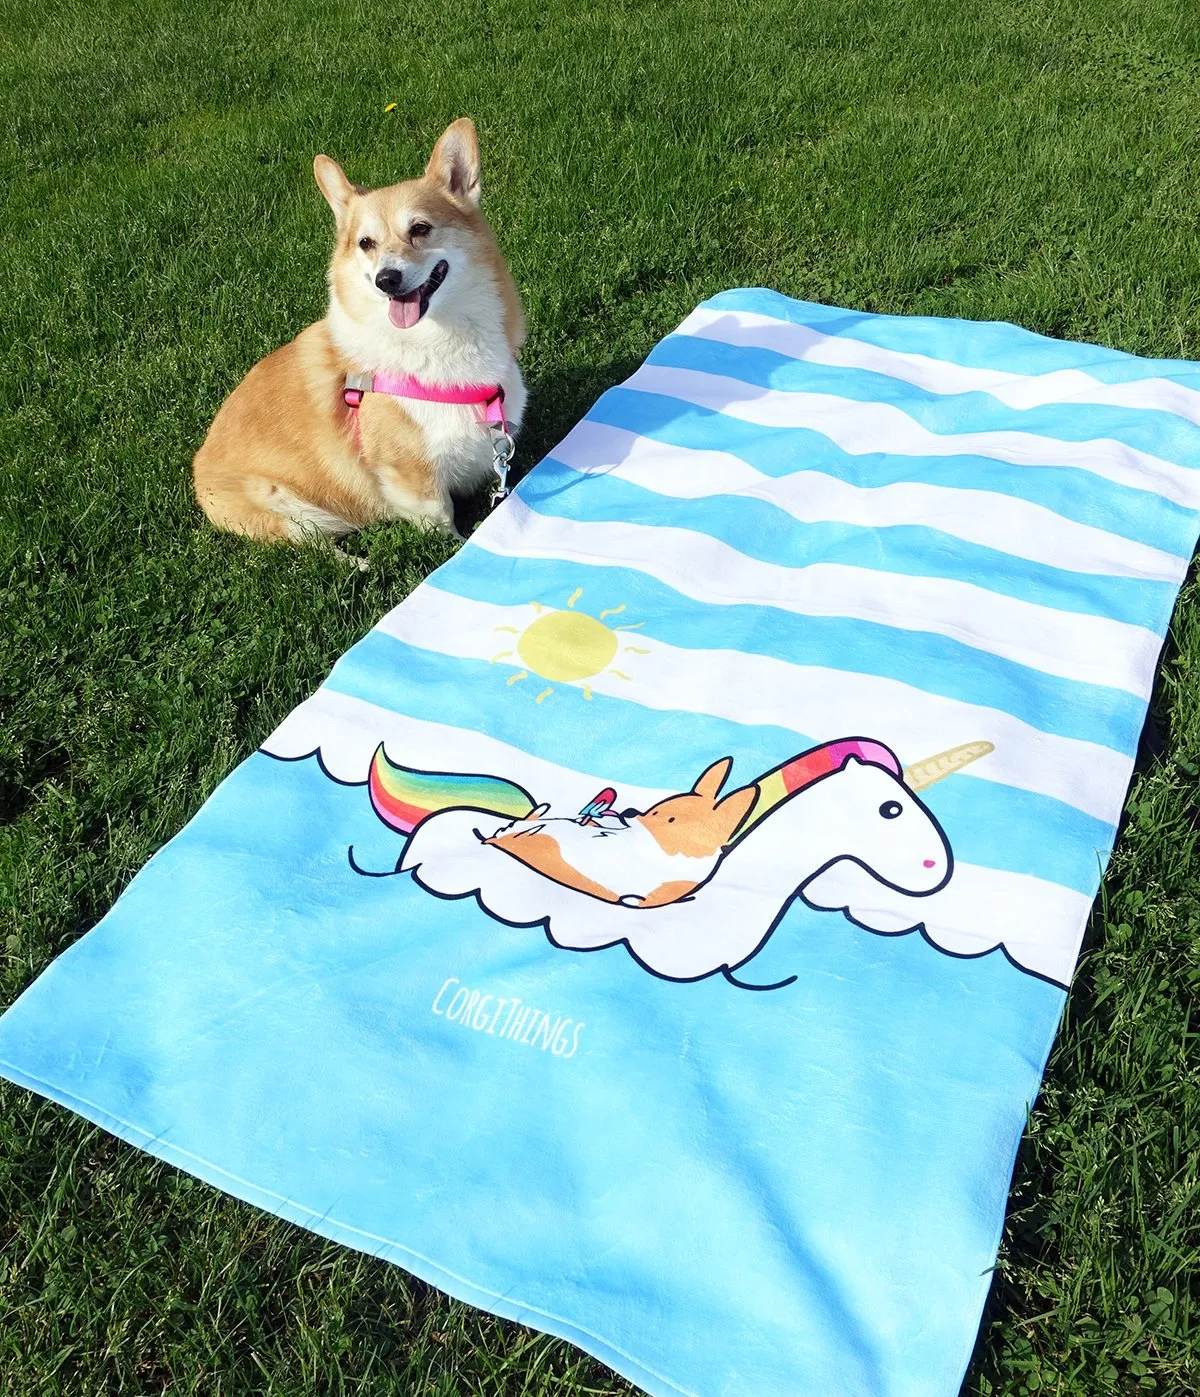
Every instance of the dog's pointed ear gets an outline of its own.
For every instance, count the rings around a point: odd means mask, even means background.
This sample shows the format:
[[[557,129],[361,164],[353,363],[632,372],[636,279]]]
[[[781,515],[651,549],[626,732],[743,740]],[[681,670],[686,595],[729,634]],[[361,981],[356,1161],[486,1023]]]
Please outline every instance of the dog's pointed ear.
[[[692,793],[711,799],[715,802],[732,766],[732,757],[725,757],[711,764],[696,781]]]
[[[478,205],[481,195],[479,146],[474,125],[468,118],[459,118],[444,131],[435,146],[425,171],[426,177],[441,185],[455,200],[472,205]]]
[[[716,810],[728,819],[731,832],[735,831],[741,825],[753,806],[758,795],[758,786],[753,784],[734,791],[717,803]]]
[[[339,164],[324,154],[318,154],[314,160],[314,174],[317,184],[340,223],[350,202],[357,192],[355,186],[350,182]]]

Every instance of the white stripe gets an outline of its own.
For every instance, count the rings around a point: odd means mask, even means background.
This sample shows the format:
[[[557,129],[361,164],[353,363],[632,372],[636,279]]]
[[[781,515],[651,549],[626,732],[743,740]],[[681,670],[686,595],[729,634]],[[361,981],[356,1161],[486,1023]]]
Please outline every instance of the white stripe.
[[[1033,375],[965,366],[920,354],[883,348],[849,335],[828,335],[814,328],[751,312],[700,307],[674,332],[732,345],[767,349],[789,357],[828,366],[862,369],[888,376],[940,395],[984,391],[1015,410],[1058,405],[1092,405],[1164,411],[1200,426],[1200,392],[1163,377],[1107,384],[1076,368]],[[1195,366],[1180,361],[1180,368],[1195,371]]]
[[[622,384],[622,388],[672,397],[743,421],[774,428],[803,428],[818,432],[849,454],[933,457],[979,456],[1023,466],[1075,468],[1126,487],[1152,492],[1190,508],[1200,507],[1200,474],[1107,437],[1075,442],[1025,432],[1004,430],[943,434],[931,432],[896,406],[825,394],[769,389],[724,376],[647,363]]]
[[[1002,945],[1018,965],[1063,985],[1069,984],[1093,900],[1083,893],[1027,875],[956,862],[952,879],[942,891],[927,898],[912,897],[886,887],[853,863],[843,860],[806,886],[804,897],[818,907],[833,909],[849,907],[855,920],[878,932],[903,932],[921,922],[931,942],[955,955],[979,955]]]
[[[564,808],[593,794],[608,784],[610,776],[562,767],[476,732],[413,718],[323,687],[292,711],[261,745],[262,750],[282,759],[297,759],[318,751],[328,773],[341,782],[366,782],[374,752],[382,741],[392,761],[432,771],[494,775],[520,783],[537,799]],[[622,794],[644,809],[670,791],[622,782]]]
[[[924,527],[1014,556],[1068,571],[1182,583],[1189,560],[1066,518],[1045,507],[999,493],[907,482],[862,488],[822,472],[802,470],[780,477],[769,476],[729,453],[680,447],[584,418],[550,454],[552,458],[581,473],[613,475],[660,495],[687,500],[727,494],[764,501],[804,523],[838,522],[874,528],[904,525]]]
[[[1132,765],[1125,755],[1099,745],[1042,732],[1004,712],[930,694],[896,680],[796,663],[742,651],[687,649],[654,638],[651,628],[613,632],[617,651],[607,670],[571,685],[652,709],[703,714],[741,725],[770,725],[797,733],[802,740],[820,741],[857,733],[885,742],[908,764],[958,744],[982,739],[995,743],[996,751],[961,774],[1047,795],[1115,825]],[[496,691],[527,667],[518,649],[520,634],[541,614],[536,606],[504,606],[459,597],[427,582],[377,624],[376,631],[438,654],[497,663]],[[523,682],[539,690],[548,682],[535,673]],[[640,620],[633,609],[608,624]],[[623,680],[610,672],[614,668],[629,677]]]
[[[1116,687],[1148,699],[1162,639],[1150,630],[1109,619],[1059,611],[993,593],[973,584],[822,563],[795,569],[751,558],[721,541],[689,530],[620,523],[588,522],[538,515],[515,496],[476,532],[473,541],[490,552],[506,556],[549,558],[643,571],[693,599],[718,605],[750,604],[803,614],[867,620],[902,630],[936,633],[1045,673],[1085,683]]]

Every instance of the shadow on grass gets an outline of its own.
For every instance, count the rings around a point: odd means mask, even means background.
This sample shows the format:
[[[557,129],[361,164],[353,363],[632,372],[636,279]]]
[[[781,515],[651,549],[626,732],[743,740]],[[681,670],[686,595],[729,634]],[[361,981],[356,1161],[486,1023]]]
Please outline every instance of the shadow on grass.
[[[509,478],[510,486],[515,485],[555,446],[586,413],[602,394],[631,375],[642,361],[636,356],[622,356],[601,364],[573,365],[542,374],[528,381],[529,400],[522,428],[517,437],[514,465]],[[488,514],[490,484],[476,496],[456,500],[456,526],[466,537]]]

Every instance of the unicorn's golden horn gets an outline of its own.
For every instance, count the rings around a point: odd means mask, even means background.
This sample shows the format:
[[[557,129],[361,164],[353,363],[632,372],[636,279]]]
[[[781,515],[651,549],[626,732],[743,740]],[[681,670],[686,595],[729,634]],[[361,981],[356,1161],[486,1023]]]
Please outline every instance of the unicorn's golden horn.
[[[914,792],[920,791],[994,751],[994,743],[982,740],[962,744],[905,767],[902,773],[904,783]]]

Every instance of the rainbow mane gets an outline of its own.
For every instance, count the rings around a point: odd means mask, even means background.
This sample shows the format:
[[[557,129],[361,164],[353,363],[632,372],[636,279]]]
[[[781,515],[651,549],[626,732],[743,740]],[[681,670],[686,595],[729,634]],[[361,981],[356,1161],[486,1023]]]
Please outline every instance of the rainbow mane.
[[[799,754],[759,777],[754,783],[758,789],[758,797],[731,842],[737,843],[760,821],[790,795],[824,776],[842,769],[851,757],[883,768],[898,779],[902,778],[902,768],[895,754],[884,744],[870,739],[852,738],[827,743]]]
[[[381,744],[374,753],[367,781],[372,807],[381,820],[394,830],[408,835],[425,816],[447,809],[464,808],[515,818],[524,818],[532,812],[536,804],[522,786],[495,776],[421,771],[391,762]]]

